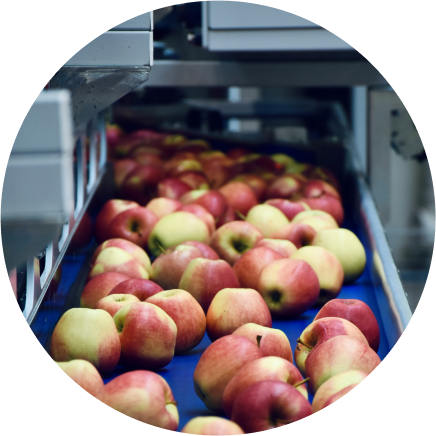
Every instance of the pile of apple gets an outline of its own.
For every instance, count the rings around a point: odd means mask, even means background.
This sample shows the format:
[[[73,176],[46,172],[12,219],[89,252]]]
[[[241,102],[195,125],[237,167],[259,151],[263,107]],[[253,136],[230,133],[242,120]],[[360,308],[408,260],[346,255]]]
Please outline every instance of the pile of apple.
[[[337,180],[328,170],[297,162],[284,154],[259,155],[242,148],[235,148],[226,154],[211,150],[208,142],[145,130],[123,135],[120,129],[110,128],[107,135],[109,156],[114,161],[115,179],[119,198],[110,200],[101,209],[95,221],[95,237],[100,244],[93,254],[87,283],[82,292],[80,306],[65,312],[54,329],[50,347],[51,357],[82,387],[109,406],[138,420],[170,430],[178,429],[177,404],[166,381],[154,372],[170,363],[174,355],[184,353],[199,345],[206,332],[212,343],[200,358],[194,374],[194,389],[208,409],[218,414],[226,414],[230,421],[219,416],[194,418],[181,431],[196,434],[239,434],[264,430],[296,421],[334,402],[366,377],[378,364],[379,328],[372,310],[362,301],[337,299],[343,284],[355,281],[363,272],[366,261],[364,248],[354,233],[341,227],[344,214]],[[272,328],[272,318],[293,319],[314,306],[322,307],[313,322],[302,332],[293,352],[287,336],[280,330]],[[129,371],[104,385],[100,374],[108,375],[120,364]],[[315,399],[309,404],[306,382]]]

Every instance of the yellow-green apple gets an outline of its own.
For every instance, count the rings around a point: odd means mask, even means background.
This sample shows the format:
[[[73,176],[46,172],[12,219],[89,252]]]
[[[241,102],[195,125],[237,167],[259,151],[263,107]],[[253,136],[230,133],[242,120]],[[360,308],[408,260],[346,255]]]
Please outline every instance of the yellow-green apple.
[[[192,190],[205,189],[209,189],[209,185],[206,177],[203,172],[193,171],[186,171],[179,175],[178,179],[189,185]]]
[[[329,399],[334,395],[340,392],[345,388],[352,386],[354,387],[366,378],[368,374],[358,370],[348,370],[350,371],[341,372],[330,378],[320,386],[313,397],[312,408],[313,414],[325,407]]]
[[[152,229],[159,219],[152,210],[139,206],[138,207],[127,210],[120,213],[111,221],[108,232],[110,238],[120,238],[130,241],[143,248],[147,246],[148,238]]]
[[[253,191],[247,184],[240,182],[229,182],[220,188],[219,191],[223,194],[226,199],[229,206],[231,206],[236,213],[240,212],[239,213],[245,216],[251,208],[257,205],[258,201]]]
[[[126,159],[121,159],[117,160],[113,163],[114,173],[114,182],[117,189],[119,189],[122,183],[129,173],[139,165],[135,160],[128,158],[124,158]]]
[[[302,260],[284,258],[279,260],[274,261],[264,267],[259,274],[256,289],[265,300],[273,316],[278,317],[297,317],[313,306],[319,296],[320,289],[318,277],[310,265],[306,262]]]
[[[259,432],[268,430],[298,421],[312,414],[310,403],[296,388],[284,382],[272,380],[266,380],[253,384],[243,391],[239,395],[234,402],[232,412],[231,420],[237,423],[247,433]]]
[[[200,399],[202,400],[208,409],[218,413],[223,412],[223,405],[222,398],[224,390],[228,383],[239,370],[247,363],[264,356],[257,345],[247,338],[237,335],[227,335],[212,343],[202,354],[198,362],[194,372],[194,383],[195,391]]]
[[[195,215],[189,212],[182,211],[178,211],[169,214],[160,219],[156,224],[149,235],[148,248],[153,255],[157,256],[168,248],[181,244],[186,241],[194,240],[205,243],[209,242],[209,231],[206,224]]]
[[[333,216],[338,226],[342,225],[344,217],[344,212],[342,204],[340,200],[335,197],[325,195],[320,197],[314,198],[306,198],[304,197],[300,199],[300,202],[308,205],[311,209],[316,210],[321,210],[326,212]]]
[[[184,271],[179,283],[179,288],[185,290],[191,294],[200,305],[205,313],[206,313],[213,299],[218,292],[225,288],[238,288],[240,284],[231,266],[225,260],[215,260],[204,258],[197,258],[190,261],[188,265]]]
[[[231,421],[221,417],[217,416],[200,416],[194,418],[187,422],[185,426],[182,428],[181,433],[184,433],[200,435],[234,435],[245,434],[243,430],[235,423]]]
[[[344,283],[350,283],[358,279],[363,273],[366,263],[366,256],[364,247],[357,236],[350,230],[344,228],[330,229],[319,231],[312,241],[311,245],[322,247],[332,252],[340,261],[344,271]]]
[[[342,287],[344,276],[343,268],[339,260],[333,253],[322,247],[309,246],[299,248],[291,257],[293,259],[298,259],[306,261],[314,270],[318,277],[320,285],[320,294],[317,303],[322,305],[338,296]]]
[[[326,381],[335,375],[348,370],[359,370],[369,375],[380,363],[380,359],[374,350],[357,338],[347,335],[340,336],[336,336],[319,345],[310,352],[306,360],[306,374],[310,379],[308,383],[309,390],[313,393]]]
[[[297,368],[290,361],[274,356],[266,356],[249,362],[240,369],[227,385],[223,394],[223,407],[225,412],[228,417],[232,417],[232,411],[234,402],[240,393],[250,386],[261,381],[270,380],[280,381],[288,384],[292,386],[296,385],[296,388],[307,400],[308,396],[307,389],[303,381],[303,378]]]
[[[99,398],[104,403],[110,407],[128,416],[137,420],[151,425],[169,430],[176,431],[179,423],[179,417],[175,399],[174,398],[170,387],[163,377],[151,371],[139,370],[128,372],[118,376],[105,385]]]
[[[173,320],[177,327],[177,336],[175,348],[175,354],[183,353],[192,349],[200,343],[204,336],[206,329],[206,317],[202,308],[192,295],[185,291],[180,289],[175,289],[160,292],[150,297],[145,301],[159,307],[167,313]]]
[[[98,301],[95,307],[97,309],[105,310],[107,312],[113,317],[118,310],[125,305],[141,301],[137,297],[131,294],[112,294],[105,297]]]
[[[328,221],[318,217],[312,216],[314,217],[308,217],[301,221],[299,224],[304,224],[308,225],[314,229],[317,232],[321,231],[321,230],[338,228],[338,226],[336,222],[332,223]]]
[[[116,215],[128,209],[137,207],[140,205],[133,201],[124,200],[118,199],[113,199],[106,202],[101,209],[96,218],[95,227],[95,235],[98,242],[102,242],[110,238],[108,235],[108,230],[111,222]]]
[[[279,253],[284,257],[291,257],[297,250],[296,246],[288,240],[274,239],[264,238],[256,244],[255,248],[263,247],[271,249]]]
[[[78,359],[86,360],[93,364],[100,373],[110,373],[117,365],[120,358],[121,347],[116,326],[112,318],[107,312],[103,310],[83,308],[72,308],[65,312],[56,325],[51,338],[50,347],[50,354],[54,361],[63,362]]]
[[[56,362],[59,367],[74,381],[87,392],[95,397],[99,395],[104,386],[103,380],[94,365],[87,361],[82,359],[76,359],[66,362]]]
[[[207,311],[206,320],[207,324],[206,329],[209,338],[214,341],[226,335],[230,335],[238,328],[247,323],[255,323],[262,326],[268,327],[272,326],[271,314],[265,302],[258,292],[253,289],[237,288],[226,288],[219,291],[213,299]]]
[[[271,236],[272,239],[283,239],[288,240],[294,244],[298,248],[311,244],[317,233],[315,229],[309,225],[304,223],[290,223],[279,230],[273,233]]]
[[[186,268],[193,259],[199,258],[203,258],[201,251],[197,248],[191,245],[181,244],[168,249],[158,256],[152,264],[151,279],[165,290],[175,289],[179,288],[179,284]]]
[[[299,179],[295,177],[291,174],[287,174],[280,177],[273,182],[268,188],[266,192],[266,199],[275,199],[280,198],[287,199],[298,193],[302,190],[303,184]]]
[[[289,224],[288,218],[277,208],[267,204],[260,204],[251,208],[246,216],[245,220],[250,223],[257,227],[262,233],[265,238],[268,238],[277,231],[283,227]]]
[[[338,400],[344,396],[358,385],[358,383],[354,384],[352,384],[346,387],[334,394],[329,397],[324,404],[323,408],[324,408],[330,405]]]
[[[184,194],[192,190],[191,186],[181,180],[177,178],[165,178],[159,182],[157,192],[157,196],[177,200]]]
[[[291,346],[288,338],[285,333],[281,330],[263,326],[253,323],[247,323],[236,329],[232,334],[244,336],[251,340],[258,345],[264,356],[276,356],[287,360],[293,364],[293,355]]]
[[[299,213],[306,210],[309,210],[309,206],[305,203],[295,202],[285,199],[269,199],[264,203],[279,209],[290,221]]]
[[[285,166],[285,170],[294,167],[298,162],[293,158],[285,154],[281,153],[277,153],[270,156],[276,162]]]
[[[264,179],[257,175],[253,174],[242,174],[232,179],[232,181],[246,183],[253,191],[258,201],[263,201],[268,185]]]
[[[255,246],[263,237],[262,232],[250,223],[243,221],[232,221],[221,226],[215,231],[210,240],[209,244],[220,257],[232,265],[247,251]]]
[[[165,177],[164,171],[160,168],[150,165],[138,165],[137,168],[133,169],[126,177],[120,187],[121,196],[125,199],[135,201],[144,207],[150,200],[156,196],[158,183]]]
[[[110,247],[100,252],[91,268],[88,278],[91,279],[105,272],[116,272],[127,275],[131,278],[141,278],[148,279],[149,275],[145,268],[128,252],[118,247]]]
[[[297,345],[294,352],[295,362],[298,368],[304,376],[306,373],[306,369],[305,364],[308,356],[315,347],[327,341],[333,337],[344,335],[352,336],[361,341],[363,344],[368,345],[368,342],[362,332],[353,324],[345,319],[333,317],[328,317],[314,321],[307,327],[303,331],[297,341]]]
[[[167,177],[173,178],[177,178],[177,176],[185,172],[190,171],[203,171],[203,166],[199,161],[195,159],[188,159],[181,157],[176,157],[169,161],[165,163],[164,167]]]
[[[202,253],[204,258],[212,260],[218,260],[219,258],[218,254],[217,254],[212,248],[205,244],[197,241],[187,241],[182,244],[184,245],[190,245],[195,247],[199,249]]]
[[[181,205],[179,210],[192,213],[204,222],[208,229],[210,237],[215,230],[215,220],[213,216],[202,206],[198,204],[189,204],[187,205]]]
[[[341,197],[339,193],[332,185],[325,181],[318,179],[313,180],[309,180],[305,185],[303,189],[303,196],[307,198],[319,198],[324,196],[328,196],[333,197],[341,201]]]
[[[309,210],[304,210],[295,215],[291,222],[296,223],[300,222],[304,222],[309,218],[317,218],[322,219],[330,223],[335,228],[339,227],[338,226],[335,220],[332,215],[327,212],[321,210],[317,210],[307,209]],[[302,203],[297,203],[300,204],[304,204]]]
[[[196,189],[198,190],[193,190],[183,195],[179,200],[184,204],[197,204],[204,207],[215,219],[219,219],[225,212],[228,205],[226,199],[223,194],[219,191],[215,190],[203,189]]]
[[[251,249],[246,252],[234,263],[233,268],[235,274],[239,281],[240,287],[245,288],[256,289],[257,281],[259,275],[263,267],[276,260],[282,259],[285,257],[276,251],[266,247],[257,247]]]
[[[128,275],[115,272],[107,272],[98,275],[93,278],[87,283],[83,289],[80,300],[80,307],[85,308],[94,309],[97,302],[108,295],[114,287],[120,283],[129,279]]]
[[[151,263],[149,257],[144,249],[134,243],[122,238],[113,238],[107,240],[98,246],[94,252],[90,262],[92,266],[94,264],[96,259],[100,252],[107,248],[112,247],[116,247],[120,248],[129,253],[150,273]]]
[[[112,289],[108,295],[119,294],[129,294],[133,295],[139,299],[139,301],[144,301],[148,298],[164,290],[160,286],[149,279],[128,279],[118,284]]]
[[[124,306],[114,315],[113,320],[119,334],[119,338],[121,345],[121,352],[120,363],[127,368],[134,369],[147,369],[154,370],[159,369],[169,364],[173,358],[175,348],[177,333],[177,327],[175,323],[168,314],[159,307],[150,303],[144,302],[138,302]]]
[[[146,205],[146,209],[150,210],[156,215],[158,219],[161,219],[162,217],[179,210],[182,205],[177,199],[166,198],[161,196],[153,199]]]
[[[376,317],[368,305],[363,301],[356,299],[336,299],[328,302],[323,306],[315,317],[314,321],[322,318],[331,317],[337,317],[345,319],[356,325],[366,338],[371,348],[376,352],[378,352],[380,340],[380,329]]]

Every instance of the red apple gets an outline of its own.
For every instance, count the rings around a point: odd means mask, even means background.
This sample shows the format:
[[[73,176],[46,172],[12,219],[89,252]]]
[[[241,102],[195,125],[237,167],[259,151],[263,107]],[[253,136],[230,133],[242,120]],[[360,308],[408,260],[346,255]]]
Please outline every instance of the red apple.
[[[266,192],[269,185],[260,176],[253,174],[243,174],[234,178],[232,181],[246,183],[253,191],[258,201],[263,201]]]
[[[184,204],[197,204],[204,207],[215,219],[219,219],[225,212],[227,207],[227,202],[225,198],[221,192],[215,190],[198,189],[189,192],[183,195],[179,200]]]
[[[142,165],[151,165],[163,169],[164,164],[162,158],[156,154],[152,152],[149,148],[141,147],[135,147],[129,154],[134,160],[137,164]]]
[[[175,354],[183,353],[194,348],[200,343],[204,336],[206,329],[206,318],[203,310],[193,296],[184,290],[178,289],[163,291],[148,298],[146,302],[156,305],[166,312],[173,320],[177,327],[177,336],[175,348]]]
[[[222,260],[214,260],[197,258],[190,261],[188,265],[184,271],[179,283],[178,287],[187,291],[196,299],[206,314],[212,300],[218,292],[225,288],[239,288],[239,282],[233,270],[229,264]]]
[[[263,267],[275,260],[283,259],[283,256],[279,253],[269,248],[256,246],[256,248],[253,248],[244,253],[235,263],[233,267],[234,272],[239,281],[240,286],[243,288],[247,288],[256,289],[257,281],[259,274]]]
[[[107,296],[114,287],[120,283],[124,281],[130,279],[128,275],[115,272],[107,272],[98,275],[92,279],[87,283],[83,289],[80,300],[80,307],[85,308],[94,309],[97,302],[101,299]]]
[[[114,182],[117,189],[119,189],[122,183],[129,173],[135,169],[139,165],[136,161],[132,159],[127,158],[125,159],[116,160],[113,164],[114,170]]]
[[[113,319],[119,334],[119,338],[121,345],[121,352],[120,363],[124,366],[131,369],[144,369],[157,370],[169,364],[173,358],[177,334],[177,327],[174,321],[159,307],[150,303],[144,302],[137,302],[125,306],[118,310]]]
[[[234,221],[240,219],[240,217],[237,217],[232,207],[228,205],[223,215],[217,220],[216,224],[216,228],[218,228],[229,222]]]
[[[345,319],[356,325],[366,338],[371,348],[376,352],[378,351],[380,340],[380,332],[377,320],[374,314],[368,305],[363,301],[355,299],[336,299],[328,302],[323,306],[313,320],[329,317],[337,317]]]
[[[110,314],[113,317],[120,308],[128,304],[139,302],[139,299],[133,295],[129,294],[112,294],[103,298],[97,302],[95,308],[98,309],[104,310]]]
[[[308,263],[302,260],[288,259],[286,258],[274,261],[264,267],[259,274],[256,289],[265,300],[273,316],[280,317],[297,317],[313,306],[319,295],[320,289],[318,277]]]
[[[175,400],[168,384],[161,376],[151,371],[138,370],[128,372],[118,376],[105,385],[99,399],[108,406],[128,416],[137,420],[151,425],[169,430],[176,431],[178,426],[179,418]]]
[[[271,380],[283,382],[292,386],[297,385],[296,388],[307,401],[308,396],[307,389],[304,383],[300,384],[304,380],[297,368],[290,361],[274,356],[269,356],[260,358],[248,363],[241,368],[226,386],[223,395],[223,404],[225,413],[228,417],[232,416],[233,405],[237,397],[246,389],[250,386],[256,383],[267,380]]]
[[[234,335],[228,335],[217,340],[208,347],[201,356],[194,372],[194,383],[195,391],[201,400],[205,403],[206,407],[215,412],[223,412],[223,405],[222,398],[224,390],[227,385],[233,377],[244,365],[253,360],[264,356],[258,346],[248,339],[242,336]]]
[[[232,265],[247,251],[255,246],[263,237],[262,232],[250,223],[243,221],[234,221],[223,225],[217,229],[211,237],[209,245],[216,251],[220,258],[225,260]]]
[[[160,286],[150,280],[144,279],[129,279],[123,281],[115,286],[108,295],[118,294],[129,294],[133,295],[139,299],[139,301],[144,301],[148,298],[163,290]]]
[[[300,192],[303,186],[302,182],[297,178],[290,174],[287,174],[281,177],[280,177],[273,182],[268,188],[266,192],[266,199],[276,199],[280,198],[287,199]]]
[[[342,225],[344,218],[344,212],[343,207],[341,201],[334,197],[325,195],[320,197],[314,198],[301,198],[299,202],[307,204],[312,210],[321,210],[326,212],[333,216],[338,226]]]
[[[268,430],[300,420],[312,414],[310,403],[297,389],[284,382],[267,380],[252,385],[243,391],[236,399],[234,403],[231,419],[242,427],[246,433],[258,432]]]
[[[94,231],[92,221],[89,213],[85,211],[71,239],[67,249],[69,253],[85,248],[90,242],[93,236]],[[70,227],[70,231],[72,230]]]
[[[177,200],[184,194],[192,190],[191,186],[181,180],[177,178],[167,178],[160,181],[158,185],[157,196]]]
[[[341,197],[338,191],[330,184],[323,180],[309,180],[305,185],[303,189],[303,196],[307,198],[317,198],[327,196],[333,197],[341,201]]]
[[[167,162],[164,167],[167,177],[176,178],[181,174],[188,171],[203,171],[203,166],[199,161],[194,158],[190,159],[177,158]]]
[[[162,197],[158,197],[151,200],[147,203],[146,208],[154,213],[159,220],[163,217],[180,209],[182,205],[178,200]]]
[[[204,258],[212,260],[218,260],[219,258],[218,254],[217,254],[212,248],[205,244],[197,241],[187,241],[182,244],[186,245],[190,245],[195,247],[199,249],[202,253]]]
[[[202,190],[210,188],[207,178],[203,172],[195,171],[187,171],[180,174],[177,178],[188,185],[189,185],[192,190],[198,190],[198,189]]]
[[[219,291],[213,299],[207,311],[206,320],[207,324],[206,329],[209,338],[214,341],[226,335],[230,335],[238,328],[247,323],[253,323],[270,328],[272,325],[271,315],[268,308],[263,299],[254,289],[234,288],[226,288]]]
[[[182,428],[181,433],[184,433],[200,435],[233,435],[244,434],[243,430],[235,423],[224,418],[216,416],[199,416],[188,421],[186,425]]]
[[[306,204],[298,202],[294,202],[286,199],[274,199],[266,200],[265,204],[275,207],[281,211],[288,219],[288,220],[292,220],[298,213],[303,211],[308,210],[309,206]]]
[[[272,239],[283,239],[288,240],[294,244],[296,248],[300,248],[303,246],[310,245],[315,238],[317,232],[314,228],[307,224],[303,223],[291,223],[274,232],[271,236]]]
[[[293,243],[287,240],[275,239],[271,239],[265,238],[258,242],[255,248],[265,247],[275,251],[282,255],[284,257],[290,258],[297,250],[297,249]]]
[[[236,213],[238,212],[245,216],[249,211],[253,207],[259,203],[253,191],[249,186],[244,183],[240,182],[230,182],[220,188],[219,191],[223,194],[226,199],[229,206],[231,206]]]

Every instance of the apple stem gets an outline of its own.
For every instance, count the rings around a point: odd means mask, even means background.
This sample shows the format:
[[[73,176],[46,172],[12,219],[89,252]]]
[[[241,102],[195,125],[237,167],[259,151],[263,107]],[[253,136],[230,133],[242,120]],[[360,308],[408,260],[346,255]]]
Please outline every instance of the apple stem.
[[[165,251],[165,250],[160,243],[156,241],[155,243],[158,248],[161,252],[162,253],[166,252]]]
[[[298,343],[305,346],[306,347],[310,349],[312,349],[314,348],[306,344],[299,338],[297,340],[297,344]]]
[[[310,377],[308,377],[303,380],[299,382],[292,386],[295,388],[296,388],[301,385],[309,381],[310,379]]]
[[[167,405],[170,404],[177,406],[178,405],[177,401],[173,401],[173,402],[166,403]]]
[[[257,341],[257,345],[259,349],[260,347],[260,342],[262,337],[261,335],[257,335],[256,339]]]
[[[246,219],[246,218],[240,211],[236,210],[235,209],[235,214],[240,218],[245,221]]]

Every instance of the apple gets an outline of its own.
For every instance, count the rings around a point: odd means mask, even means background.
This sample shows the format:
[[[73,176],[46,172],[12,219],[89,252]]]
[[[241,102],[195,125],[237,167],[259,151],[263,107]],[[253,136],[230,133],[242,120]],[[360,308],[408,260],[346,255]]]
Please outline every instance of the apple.
[[[332,252],[340,260],[344,273],[344,283],[350,283],[358,279],[363,273],[366,263],[366,256],[364,247],[356,235],[348,229],[342,228],[337,229],[329,229],[318,232],[310,245],[322,247]]]
[[[200,189],[196,189],[198,190],[193,190],[183,195],[179,200],[184,204],[197,204],[204,207],[215,219],[219,219],[224,214],[226,210],[228,205],[226,199],[222,193],[216,190]]]
[[[148,247],[151,253],[156,256],[168,248],[181,244],[186,241],[195,240],[204,243],[209,242],[209,231],[206,224],[195,215],[189,212],[182,211],[178,211],[169,214],[160,219],[153,228],[149,236]]]
[[[291,363],[293,363],[293,355],[291,346],[288,338],[282,330],[263,326],[253,323],[247,323],[236,329],[232,334],[244,336],[251,340],[258,345],[264,356],[276,356],[287,360]]]
[[[335,375],[348,370],[359,370],[369,375],[379,364],[381,360],[374,350],[357,338],[347,335],[340,336],[336,336],[319,345],[310,352],[306,360],[306,374],[310,379],[308,385],[309,389],[312,393],[316,393],[317,389],[326,381]]]
[[[257,175],[253,174],[242,174],[232,179],[232,182],[239,182],[246,183],[253,191],[258,201],[263,201],[265,196],[266,191],[268,187],[268,185],[265,180],[261,177]]]
[[[291,222],[293,223],[297,223],[304,222],[309,218],[316,218],[324,220],[330,223],[335,228],[339,227],[338,226],[333,216],[327,212],[320,210],[316,210],[308,209],[310,210],[306,210],[302,211],[295,215]],[[299,204],[304,205],[304,203],[296,203]]]
[[[310,245],[314,239],[317,233],[315,229],[309,225],[304,223],[290,223],[275,232],[271,235],[271,239],[283,239],[288,240],[294,244],[296,248],[300,248],[303,246]]]
[[[264,356],[259,347],[247,338],[237,335],[227,335],[213,342],[202,354],[198,362],[194,372],[194,383],[195,391],[200,399],[203,401],[207,408],[215,412],[219,413],[223,412],[223,403],[222,398],[224,390],[227,385],[236,373],[247,363]]]
[[[296,365],[303,375],[307,374],[305,364],[308,356],[313,349],[317,346],[336,336],[345,335],[354,337],[366,345],[369,345],[365,337],[359,329],[353,324],[345,319],[333,317],[328,317],[317,320],[313,322],[307,327],[304,330],[297,341],[297,345],[294,354]]]
[[[308,179],[319,179],[324,181],[328,183],[334,187],[339,193],[340,189],[340,185],[337,178],[336,177],[329,169],[322,167],[316,166],[310,170],[305,173]]]
[[[173,178],[177,178],[181,174],[188,171],[203,171],[203,166],[199,161],[194,158],[192,159],[187,159],[179,158],[177,159],[173,159],[165,164],[164,168],[167,176]]]
[[[257,281],[259,274],[263,267],[276,260],[283,259],[282,255],[276,251],[266,247],[256,247],[257,248],[253,248],[247,251],[234,263],[233,268],[235,274],[239,281],[240,287],[247,288],[256,289]]]
[[[117,365],[120,358],[121,347],[116,327],[112,318],[107,312],[103,310],[83,308],[72,308],[65,312],[60,319],[55,327],[51,338],[50,347],[50,354],[53,359],[58,362],[63,362],[78,359],[86,360],[93,364],[100,373],[110,373]]]
[[[265,300],[273,316],[278,317],[297,317],[313,306],[319,296],[320,289],[318,277],[308,263],[302,260],[284,258],[270,263],[263,268],[259,274],[256,289]]]
[[[158,185],[157,194],[159,197],[163,197],[171,199],[177,200],[184,194],[192,190],[191,186],[181,180],[177,178],[167,178],[160,181]]]
[[[164,290],[177,289],[186,268],[193,259],[202,258],[203,256],[200,250],[194,246],[181,244],[166,250],[156,258],[151,267],[151,279],[164,289]]]
[[[318,277],[320,285],[320,294],[317,303],[318,304],[322,305],[338,296],[342,287],[344,276],[344,272],[341,264],[337,257],[331,252],[322,247],[310,246],[302,247],[292,254],[291,259],[298,259],[306,261],[314,270]]]
[[[142,165],[151,165],[163,169],[164,164],[162,158],[155,153],[154,150],[150,150],[150,148],[146,147],[135,147],[129,154],[134,160],[137,164]]]
[[[208,161],[203,161],[203,172],[207,175],[209,184],[212,189],[219,189],[240,173],[242,168],[239,165],[235,164],[235,161],[227,157],[223,159],[212,159]]]
[[[268,327],[272,326],[271,314],[265,302],[256,290],[252,289],[236,288],[226,288],[219,291],[213,299],[207,311],[206,320],[206,330],[209,338],[214,341],[226,335],[230,335],[238,328],[247,323],[254,323],[263,326]]]
[[[135,201],[144,207],[150,200],[156,196],[158,183],[165,177],[164,171],[160,168],[150,165],[137,165],[139,166],[129,173],[124,180],[120,188],[121,196],[125,199]]]
[[[74,381],[82,388],[90,394],[97,398],[104,386],[103,380],[94,365],[87,361],[82,359],[75,359],[67,362],[56,362],[59,367]]]
[[[368,305],[363,301],[356,299],[336,299],[328,302],[323,306],[315,317],[314,321],[322,318],[331,317],[337,317],[345,319],[356,325],[366,338],[371,348],[376,352],[378,352],[380,340],[380,329],[376,317]]]
[[[308,396],[307,389],[303,381],[303,378],[297,368],[290,361],[274,356],[266,356],[249,362],[240,369],[227,385],[223,394],[223,405],[225,413],[228,417],[232,416],[233,405],[237,397],[246,389],[250,386],[261,381],[270,380],[280,381],[288,384],[291,386],[297,385],[296,388],[307,401]]]
[[[314,229],[317,233],[322,230],[329,229],[334,229],[339,227],[335,221],[333,225],[332,223],[326,220],[319,217],[307,217],[298,224],[304,224],[308,225]]]
[[[263,237],[262,232],[250,223],[243,221],[233,221],[223,225],[216,230],[210,239],[210,243],[209,244],[220,257],[228,262],[232,265],[247,251],[255,246]]]
[[[248,222],[252,224],[258,228],[262,233],[265,238],[268,238],[277,231],[283,227],[289,224],[289,221],[285,215],[278,209],[272,206],[265,204],[261,204],[255,206],[250,209],[245,219]]]
[[[111,247],[116,247],[120,248],[129,253],[149,272],[150,271],[151,263],[149,258],[146,252],[142,248],[130,241],[120,238],[113,238],[107,240],[98,246],[94,252],[90,262],[92,266],[94,264],[97,257],[104,249]]]
[[[178,179],[190,186],[192,190],[206,190],[210,188],[207,178],[203,172],[195,171],[187,171],[178,175]]]
[[[182,205],[179,200],[168,198],[162,197],[158,197],[151,200],[145,207],[147,209],[151,211],[155,214],[158,219],[161,219],[162,217],[174,212],[180,209]]]
[[[333,216],[338,226],[342,225],[344,218],[344,212],[343,207],[341,201],[334,197],[325,195],[324,196],[315,198],[301,198],[300,202],[308,205],[311,209],[316,210],[321,210],[326,212]]]
[[[125,306],[116,312],[113,318],[117,330],[119,334],[119,338],[121,345],[121,352],[120,363],[127,368],[132,369],[144,369],[157,370],[169,364],[173,358],[177,335],[177,327],[174,321],[159,307],[147,302],[137,302]]]
[[[283,165],[285,168],[285,170],[289,169],[295,166],[298,162],[293,158],[292,157],[282,153],[276,153],[271,156],[272,159],[276,162]]]
[[[91,268],[88,278],[91,279],[105,272],[115,272],[127,275],[131,278],[141,278],[148,279],[149,277],[148,273],[144,267],[128,252],[118,247],[110,247],[101,251]]]
[[[231,206],[227,206],[227,207],[224,213],[216,222],[216,228],[218,228],[227,223],[238,219],[240,218],[236,216],[235,212]]]
[[[231,158],[232,159],[237,159],[241,157],[245,156],[252,153],[253,152],[249,149],[245,147],[236,147],[234,148],[233,148],[227,152],[227,156]]]
[[[95,308],[98,309],[104,310],[110,314],[113,317],[118,310],[125,305],[141,301],[137,297],[131,294],[112,294],[103,298],[97,302]]]
[[[91,218],[88,212],[84,211],[83,215],[78,225],[73,234],[67,249],[67,253],[72,253],[87,247],[91,240],[94,232]],[[70,223],[70,233],[72,229],[72,225]]]
[[[189,293],[180,289],[175,289],[160,292],[150,297],[145,301],[159,307],[167,313],[173,320],[177,327],[177,336],[175,348],[175,354],[183,353],[194,348],[200,343],[204,336],[206,329],[206,317],[203,310],[194,297]]]
[[[306,203],[295,202],[285,199],[279,199],[275,198],[273,199],[269,199],[264,203],[274,207],[275,207],[281,211],[288,219],[288,220],[292,220],[297,214],[306,210],[309,210],[309,205],[305,204]]]
[[[183,146],[180,147],[180,149],[186,151],[190,151],[193,153],[200,153],[210,149],[211,148],[210,144],[206,141],[202,139],[192,139],[186,141]]]
[[[205,313],[206,313],[213,299],[218,292],[225,288],[238,288],[240,284],[231,266],[225,260],[213,260],[205,258],[196,258],[191,260],[184,271],[179,283],[178,288],[185,290],[191,294],[201,306]]]
[[[130,279],[122,281],[118,284],[110,291],[108,295],[121,294],[129,294],[133,295],[139,299],[139,301],[144,301],[148,298],[157,293],[163,291],[161,287],[152,281],[145,279]]]
[[[193,246],[200,250],[202,253],[204,258],[212,260],[218,260],[219,258],[218,254],[210,247],[207,245],[203,243],[196,241],[187,241],[182,244],[184,245],[188,245]]]
[[[268,430],[288,424],[299,420],[311,415],[312,413],[310,404],[306,398],[295,388],[286,383],[280,381],[266,380],[254,384],[242,391],[235,401],[233,406],[231,419],[239,425],[247,433],[258,432]]]
[[[340,392],[345,388],[351,386],[355,386],[366,378],[368,374],[357,370],[348,370],[350,371],[341,372],[330,378],[320,386],[313,397],[312,408],[313,413],[314,413],[326,407],[327,403],[332,396]]]
[[[253,191],[247,184],[240,182],[229,182],[220,188],[219,191],[223,194],[227,201],[228,205],[232,207],[235,212],[246,216],[250,209],[258,204],[258,201]]]
[[[215,220],[213,216],[202,206],[198,204],[190,204],[186,205],[181,205],[179,210],[192,213],[195,215],[205,223],[209,231],[209,235],[211,236],[215,230]]]
[[[298,193],[302,190],[303,185],[301,181],[297,178],[290,174],[287,174],[280,177],[273,182],[268,188],[266,192],[266,199],[275,199],[280,198],[287,199]]]
[[[275,251],[282,255],[284,257],[291,257],[297,250],[296,246],[291,242],[287,240],[275,239],[264,238],[256,244],[255,248],[265,247]]]
[[[116,199],[113,199],[106,202],[101,209],[96,218],[95,227],[95,235],[98,242],[100,243],[110,238],[108,235],[108,230],[111,222],[116,215],[128,209],[137,207],[140,205],[137,203],[132,201]]]
[[[333,197],[340,201],[341,201],[341,197],[339,193],[332,185],[327,182],[323,180],[318,180],[309,180],[305,185],[303,189],[303,196],[307,198],[319,198],[325,196]]]
[[[134,170],[139,164],[133,159],[126,158],[117,160],[113,163],[114,173],[114,182],[117,190],[119,190],[124,180],[130,172]]]
[[[128,372],[118,376],[105,385],[99,399],[108,406],[128,416],[137,420],[151,425],[169,430],[176,431],[179,423],[179,417],[175,401],[171,390],[164,378],[154,372],[142,370]]]
[[[241,428],[235,423],[231,421],[221,417],[215,416],[200,416],[194,418],[187,422],[185,426],[182,428],[181,433],[184,433],[200,435],[232,435],[245,434]]]
[[[106,124],[105,130],[106,136],[107,145],[109,149],[113,147],[115,144],[119,142],[124,133],[123,129],[119,126],[115,124]]]
[[[130,278],[128,275],[115,272],[107,272],[98,275],[93,278],[87,283],[83,289],[80,300],[80,307],[85,308],[94,309],[97,302],[108,295],[113,288],[120,283]]]

